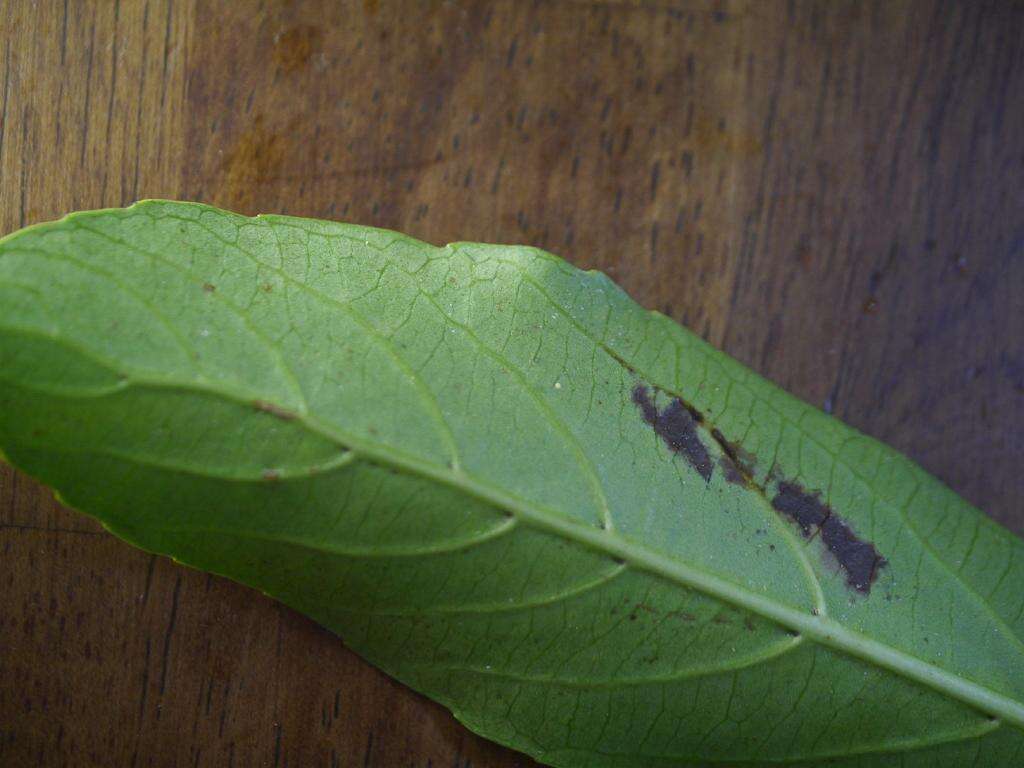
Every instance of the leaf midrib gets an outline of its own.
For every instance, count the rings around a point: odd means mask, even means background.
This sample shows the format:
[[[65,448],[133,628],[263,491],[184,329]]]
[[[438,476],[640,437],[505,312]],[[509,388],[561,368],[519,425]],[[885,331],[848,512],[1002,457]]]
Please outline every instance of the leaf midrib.
[[[931,688],[1024,730],[1024,704],[979,684],[849,629],[827,616],[814,616],[775,602],[716,576],[703,572],[627,538],[617,531],[585,526],[543,505],[529,502],[461,471],[453,471],[392,447],[386,448],[319,422],[312,413],[297,414],[292,421],[319,437],[334,442],[339,448],[353,451],[362,460],[444,485],[506,513],[516,516],[523,524],[589,548],[620,562],[752,612],[797,632],[820,645],[844,652]],[[251,400],[207,383],[191,382],[136,376],[126,382],[126,386],[208,394],[244,407],[252,407]],[[110,362],[89,355],[98,363],[110,367]],[[8,328],[15,333],[24,329]]]

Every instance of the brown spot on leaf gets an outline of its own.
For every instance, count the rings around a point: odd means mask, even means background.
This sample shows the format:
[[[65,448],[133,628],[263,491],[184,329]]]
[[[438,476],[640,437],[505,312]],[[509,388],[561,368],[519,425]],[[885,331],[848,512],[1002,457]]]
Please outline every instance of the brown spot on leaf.
[[[253,407],[260,411],[267,413],[286,421],[296,419],[295,413],[283,407],[271,402],[262,400],[254,400]]]
[[[694,414],[678,398],[674,398],[660,413],[651,397],[649,388],[642,384],[637,384],[632,391],[632,400],[639,408],[645,422],[650,425],[674,453],[684,456],[688,462],[707,483],[711,480],[713,466],[711,458],[705,446],[701,441],[696,428],[700,420],[699,414]]]
[[[845,574],[847,583],[853,589],[863,594],[868,594],[879,570],[888,563],[871,543],[860,540],[851,528],[828,506],[823,503],[817,494],[809,493],[795,482],[779,482],[778,492],[772,502],[772,507],[797,524],[804,538],[810,539],[817,535]]]
[[[203,284],[203,291],[207,293],[212,293],[216,291],[216,287],[208,282]]]
[[[274,469],[265,469],[262,473],[262,478],[269,482],[274,482],[280,480],[280,472]]]

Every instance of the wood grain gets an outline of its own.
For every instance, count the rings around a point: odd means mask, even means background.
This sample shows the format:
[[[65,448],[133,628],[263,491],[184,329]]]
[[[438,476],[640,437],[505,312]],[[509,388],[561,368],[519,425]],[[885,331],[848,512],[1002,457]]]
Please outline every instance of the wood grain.
[[[1019,534],[1024,528],[1024,105],[1024,6],[1014,2],[453,2],[35,2],[0,2],[0,233],[81,208],[122,205],[146,196],[196,199],[246,212],[287,212],[392,227],[437,243],[458,239],[531,243],[610,273],[642,303],[663,310],[790,390],[904,451]],[[531,762],[466,733],[447,713],[357,660],[334,636],[245,588],[130,549],[63,507],[30,479],[0,467],[0,764],[24,766],[531,766]]]

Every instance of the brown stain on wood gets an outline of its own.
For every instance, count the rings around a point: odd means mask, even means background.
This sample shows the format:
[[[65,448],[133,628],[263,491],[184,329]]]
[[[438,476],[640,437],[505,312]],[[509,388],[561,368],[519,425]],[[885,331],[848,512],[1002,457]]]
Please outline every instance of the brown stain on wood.
[[[0,8],[0,234],[77,209],[124,205],[144,196],[195,199],[230,207],[343,219],[399,229],[433,242],[484,240],[544,245],[582,266],[604,268],[643,304],[664,311],[807,400],[832,403],[859,428],[889,440],[1019,532],[1024,524],[1024,493],[1017,450],[989,450],[981,446],[1018,446],[1024,423],[1017,352],[1021,346],[1019,197],[1024,73],[1016,66],[1024,24],[1020,14],[979,4],[879,3],[871,13],[855,13],[856,4],[794,1],[780,14],[743,0],[684,8],[582,3],[363,3],[363,9],[333,2],[197,3],[133,0],[38,3],[10,0]],[[0,720],[9,739],[0,744],[0,763],[82,766],[100,755],[109,765],[260,765],[279,757],[282,765],[421,765],[529,766],[530,761],[469,734],[445,711],[358,660],[336,637],[247,588],[148,556],[113,539],[87,517],[71,513],[31,479],[0,466],[0,616]],[[875,314],[862,315],[867,279],[896,252]],[[275,33],[305,26],[322,31],[288,50],[275,54]],[[923,413],[943,413],[943,441]],[[987,375],[965,376],[964,360]],[[695,617],[672,617],[683,630]]]
[[[222,161],[222,169],[225,190],[233,208],[243,211],[251,210],[260,185],[269,183],[282,175],[290,144],[287,133],[267,129],[265,117],[257,114]]]
[[[320,48],[322,37],[322,33],[319,28],[311,25],[300,25],[286,30],[275,36],[273,47],[273,61],[286,73],[293,73],[308,66],[312,57]]]
[[[723,119],[716,123],[702,114],[694,119],[691,130],[685,137],[685,142],[691,146],[694,152],[703,155],[711,153],[724,153],[739,157],[755,157],[762,153],[764,146],[761,138],[753,134],[730,130]]]

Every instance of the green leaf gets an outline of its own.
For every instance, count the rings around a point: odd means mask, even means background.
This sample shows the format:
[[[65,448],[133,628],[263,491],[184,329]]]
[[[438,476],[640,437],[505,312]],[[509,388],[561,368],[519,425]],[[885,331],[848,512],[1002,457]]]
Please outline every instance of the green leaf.
[[[902,456],[778,390],[665,317],[639,308],[603,274],[580,271],[537,249],[462,243],[436,248],[389,231],[280,216],[243,217],[197,204],[151,201],[126,209],[79,213],[0,240],[0,446],[11,462],[56,488],[65,500],[137,546],[254,586],[321,622],[374,664],[447,706],[472,730],[557,766],[1016,766],[1024,764],[1024,550],[1021,543]]]

